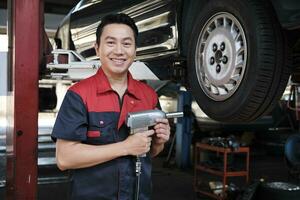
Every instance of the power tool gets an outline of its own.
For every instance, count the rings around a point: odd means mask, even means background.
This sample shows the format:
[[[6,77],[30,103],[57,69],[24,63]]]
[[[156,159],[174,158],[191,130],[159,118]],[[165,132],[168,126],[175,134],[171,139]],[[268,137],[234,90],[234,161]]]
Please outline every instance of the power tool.
[[[152,110],[148,110],[136,112],[131,112],[127,114],[126,123],[129,128],[130,128],[130,134],[134,134],[140,132],[147,131],[148,129],[156,124],[156,119],[170,118],[174,118],[183,117],[183,112],[176,112],[166,113],[160,110],[156,109]],[[136,170],[135,168],[136,175],[136,187],[135,200],[139,200],[139,194],[141,167],[141,162],[140,157],[144,157],[147,155],[145,154],[137,156],[136,161]]]

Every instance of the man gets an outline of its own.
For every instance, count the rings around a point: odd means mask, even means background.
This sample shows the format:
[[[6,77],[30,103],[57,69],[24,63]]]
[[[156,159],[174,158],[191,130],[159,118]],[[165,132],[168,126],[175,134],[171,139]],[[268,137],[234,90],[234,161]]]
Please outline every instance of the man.
[[[67,92],[59,112],[53,129],[52,136],[56,142],[56,158],[58,167],[62,170],[71,169],[72,173],[72,199],[127,200],[135,199],[135,164],[136,156],[147,153],[146,157],[141,158],[142,164],[139,194],[139,200],[151,199],[151,158],[163,150],[165,142],[169,140],[170,127],[167,119],[158,119],[154,129],[132,135],[129,135],[129,130],[125,123],[125,118],[128,112],[155,109],[158,103],[158,99],[154,90],[145,84],[133,79],[128,69],[134,60],[136,53],[136,42],[138,31],[134,21],[128,16],[124,14],[117,14],[104,17],[101,23],[97,28],[95,50],[102,64],[96,75],[86,79],[72,86]]]

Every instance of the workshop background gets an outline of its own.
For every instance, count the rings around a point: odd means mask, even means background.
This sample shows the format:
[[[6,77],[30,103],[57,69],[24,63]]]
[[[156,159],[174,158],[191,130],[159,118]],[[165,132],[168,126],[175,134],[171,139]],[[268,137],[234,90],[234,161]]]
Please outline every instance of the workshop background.
[[[263,199],[268,198],[274,200],[298,199],[300,195],[300,150],[299,117],[298,86],[290,80],[279,100],[271,111],[267,114],[251,122],[219,122],[208,117],[200,108],[190,90],[178,82],[149,80],[148,83],[159,93],[159,100],[163,111],[167,112],[184,111],[185,117],[171,121],[172,131],[170,140],[166,145],[164,150],[158,157],[153,159],[153,200],[164,200],[169,199],[176,200],[237,199],[246,200]],[[51,71],[53,77],[44,74],[40,74],[38,85],[39,102],[38,106],[37,167],[37,200],[63,200],[69,198],[70,182],[68,171],[62,172],[56,167],[55,154],[55,145],[52,141],[50,136],[53,124],[63,97],[68,87],[73,84],[74,80],[60,78],[64,71],[49,69],[45,73]],[[11,47],[8,39],[10,14],[8,1],[0,0],[0,199],[9,199],[11,188],[15,185],[8,185],[7,177],[11,177],[11,167],[6,163],[11,163],[10,154],[12,148],[9,133],[12,126],[10,119],[11,97],[8,93],[11,86],[10,80],[8,52]],[[65,16],[77,5],[77,9],[84,5],[102,2],[87,0],[78,5],[79,0],[44,0],[43,5],[44,29],[53,48],[58,48],[54,38],[58,29],[67,23]],[[78,40],[72,45],[78,45],[82,54],[86,56],[87,60],[92,59],[86,47],[80,43],[81,31],[77,26],[76,33],[80,36]],[[299,32],[295,31],[293,37],[300,36]],[[168,16],[159,20],[164,20],[172,15],[166,12]],[[16,131],[18,137],[24,133]],[[89,26],[91,22],[81,21]],[[176,63],[185,64],[179,59]],[[17,199],[22,199],[21,193]],[[22,166],[24,170],[27,170],[26,166]],[[134,3],[129,1],[128,6]],[[113,7],[113,4],[122,0],[111,3]]]

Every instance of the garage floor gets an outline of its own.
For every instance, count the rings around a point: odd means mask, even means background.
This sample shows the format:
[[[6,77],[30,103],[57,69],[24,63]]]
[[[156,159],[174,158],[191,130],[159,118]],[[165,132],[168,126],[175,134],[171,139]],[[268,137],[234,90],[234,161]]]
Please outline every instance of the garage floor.
[[[207,200],[209,198],[196,194],[193,189],[193,169],[191,168],[184,170],[180,170],[174,166],[172,167],[164,168],[163,165],[166,157],[159,157],[154,160],[153,167],[154,165],[153,174],[153,200]],[[288,178],[287,169],[283,160],[283,154],[271,154],[261,147],[260,149],[252,149],[250,167],[251,171],[250,174],[251,180],[256,180],[262,178],[268,181],[289,181],[294,183],[298,180],[292,180]],[[69,183],[63,181],[60,183],[45,183],[39,185],[39,200],[63,200],[68,199]],[[0,199],[4,199],[4,188],[0,188]],[[237,183],[239,187],[243,186]]]
[[[189,169],[184,171],[177,169],[163,168],[160,161],[156,161],[158,162],[155,166],[153,177],[154,190],[153,193],[153,200],[164,200],[168,199],[177,200],[206,200],[210,198],[208,198],[195,193],[193,187],[193,169]],[[260,152],[259,154],[252,154],[250,164],[250,183],[254,180],[258,180],[262,178],[267,181],[285,181],[296,182],[288,178],[287,169],[283,160],[283,155],[269,155]],[[244,186],[244,179],[231,179],[239,188]]]
[[[194,192],[193,185],[193,169],[181,170],[175,167],[176,166],[166,168],[162,166],[166,157],[159,157],[154,160],[153,167],[154,165],[153,174],[153,200],[206,200],[210,198],[198,195]],[[288,178],[287,169],[283,160],[283,154],[274,153],[267,152],[264,148],[259,148],[252,151],[251,155],[250,168],[251,169],[250,174],[251,181],[256,180],[263,178],[267,181],[289,181],[295,183],[297,180],[292,180]],[[42,200],[53,199],[54,196],[59,200],[57,197],[60,196],[60,199],[66,199],[67,197],[66,191],[68,191],[68,185],[63,183],[58,186],[54,184],[42,185],[39,189],[39,199]],[[237,181],[237,186],[242,187]],[[50,197],[49,194],[55,195]]]

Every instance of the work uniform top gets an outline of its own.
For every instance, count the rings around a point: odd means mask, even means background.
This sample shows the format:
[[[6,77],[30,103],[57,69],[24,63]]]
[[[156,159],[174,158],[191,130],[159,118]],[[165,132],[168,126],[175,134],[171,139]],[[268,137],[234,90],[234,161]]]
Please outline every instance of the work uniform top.
[[[109,144],[125,140],[129,134],[129,130],[125,123],[125,119],[128,112],[132,112],[151,109],[155,108],[158,102],[156,93],[152,88],[143,83],[133,79],[130,73],[128,73],[128,87],[121,100],[118,94],[112,89],[108,80],[101,67],[95,75],[79,82],[70,87],[66,94],[60,109],[53,129],[52,136],[54,140],[61,139],[75,141],[93,145],[102,145]],[[72,170],[72,199],[85,200],[91,200],[95,199],[100,200],[134,200],[136,175],[135,174],[135,162],[136,158],[133,156],[123,156],[113,160],[90,167]],[[151,160],[149,152],[146,157],[141,158],[142,164],[140,184],[140,191],[139,200],[145,200],[150,199],[151,193]]]

